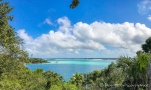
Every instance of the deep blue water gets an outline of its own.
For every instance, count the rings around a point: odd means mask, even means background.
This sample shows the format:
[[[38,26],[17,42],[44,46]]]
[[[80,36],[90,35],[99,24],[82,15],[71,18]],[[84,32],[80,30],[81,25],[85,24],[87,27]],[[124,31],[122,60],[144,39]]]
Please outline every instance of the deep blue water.
[[[115,62],[115,60],[109,60],[93,59],[88,60],[84,59],[57,59],[49,61],[49,63],[41,64],[29,64],[25,66],[27,67],[31,70],[33,70],[37,68],[40,68],[45,70],[46,71],[50,70],[59,74],[64,77],[65,82],[66,81],[70,79],[68,78],[71,78],[73,74],[77,72],[80,73],[89,73],[95,70],[100,70],[108,66],[111,62]]]

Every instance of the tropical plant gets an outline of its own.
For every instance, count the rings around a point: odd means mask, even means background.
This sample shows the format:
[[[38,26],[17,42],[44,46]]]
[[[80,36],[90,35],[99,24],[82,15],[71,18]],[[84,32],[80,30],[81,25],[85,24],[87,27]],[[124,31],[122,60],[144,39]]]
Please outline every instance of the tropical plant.
[[[71,77],[69,82],[72,82],[70,83],[75,84],[78,88],[82,88],[81,87],[84,81],[84,75],[80,74],[76,72],[72,77],[72,79]]]
[[[149,37],[145,42],[145,44],[142,44],[142,50],[147,53],[151,53],[151,37]]]
[[[133,58],[127,57],[121,57],[117,62],[117,67],[121,67],[123,72],[122,72],[124,76],[125,79],[124,80],[123,85],[127,85],[124,88],[124,89],[129,90],[133,89],[132,90],[144,89],[146,88],[145,86],[139,87],[140,86],[132,87],[128,87],[128,85],[146,85],[147,83],[147,75],[148,63],[150,58],[150,54],[139,52],[141,53],[137,53],[137,56]]]

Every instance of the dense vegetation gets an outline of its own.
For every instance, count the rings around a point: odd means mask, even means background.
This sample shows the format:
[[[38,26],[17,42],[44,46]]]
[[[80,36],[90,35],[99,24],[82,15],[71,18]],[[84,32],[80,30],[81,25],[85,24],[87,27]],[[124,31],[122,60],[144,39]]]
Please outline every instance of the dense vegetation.
[[[48,61],[40,58],[30,58],[29,61],[29,63],[35,64],[36,63],[48,63]]]
[[[112,63],[106,68],[102,70],[98,71],[97,70],[87,74],[83,74],[75,73],[71,79],[67,82],[64,81],[62,76],[58,74],[51,71],[45,71],[41,69],[36,69],[35,71],[31,71],[23,65],[25,64],[23,63],[29,63],[31,62],[35,63],[42,59],[32,59],[28,57],[28,53],[24,51],[23,46],[22,47],[23,42],[17,35],[14,31],[14,29],[9,25],[8,20],[13,20],[13,17],[9,16],[9,14],[13,9],[10,7],[8,2],[3,2],[5,1],[0,0],[0,90],[101,90],[141,90],[146,89],[146,86],[134,86],[137,85],[147,85],[147,73],[149,60],[151,55],[150,54],[151,46],[150,48],[151,42],[151,38],[146,39],[146,44],[143,44],[142,47],[143,51],[139,51],[137,52],[137,56],[133,58],[122,56],[118,59],[116,63]],[[33,62],[33,60],[38,60],[36,61]],[[134,85],[132,86],[129,85]]]
[[[87,76],[87,80],[86,78],[83,84],[84,86],[88,85],[89,90],[97,90],[101,88],[103,90],[145,90],[147,87],[147,72],[148,66],[146,65],[142,67],[142,65],[140,63],[141,60],[139,59],[146,60],[148,63],[150,56],[149,54],[145,54],[141,53],[142,54],[138,54],[135,58],[125,57],[124,56],[120,57],[116,64],[115,63],[111,63],[108,67],[102,70],[98,71],[93,71],[93,72],[86,75],[84,76]],[[143,58],[145,59],[142,59]]]

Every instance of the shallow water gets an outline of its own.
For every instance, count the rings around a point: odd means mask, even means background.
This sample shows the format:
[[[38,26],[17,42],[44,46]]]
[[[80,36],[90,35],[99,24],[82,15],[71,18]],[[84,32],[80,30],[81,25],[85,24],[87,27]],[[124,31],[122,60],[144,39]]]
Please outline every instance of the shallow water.
[[[49,63],[41,64],[29,64],[25,66],[27,67],[31,70],[33,70],[37,68],[40,68],[45,70],[46,71],[50,70],[59,74],[64,77],[65,82],[66,81],[70,79],[68,78],[71,78],[73,74],[77,72],[80,73],[87,73],[91,72],[95,70],[100,70],[108,66],[111,62],[115,62],[115,60],[107,60],[93,59],[87,60],[89,59],[57,59],[53,60],[49,60]]]

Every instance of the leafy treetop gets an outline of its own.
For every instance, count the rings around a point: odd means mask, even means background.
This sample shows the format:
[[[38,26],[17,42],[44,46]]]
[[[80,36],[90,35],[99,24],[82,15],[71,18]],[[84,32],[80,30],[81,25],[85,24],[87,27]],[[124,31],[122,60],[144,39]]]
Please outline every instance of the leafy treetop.
[[[142,44],[142,50],[147,53],[151,53],[151,37],[149,37],[145,42],[145,44]]]
[[[79,4],[80,3],[79,0],[72,0],[72,2],[70,6],[71,10],[72,9],[76,8]]]

